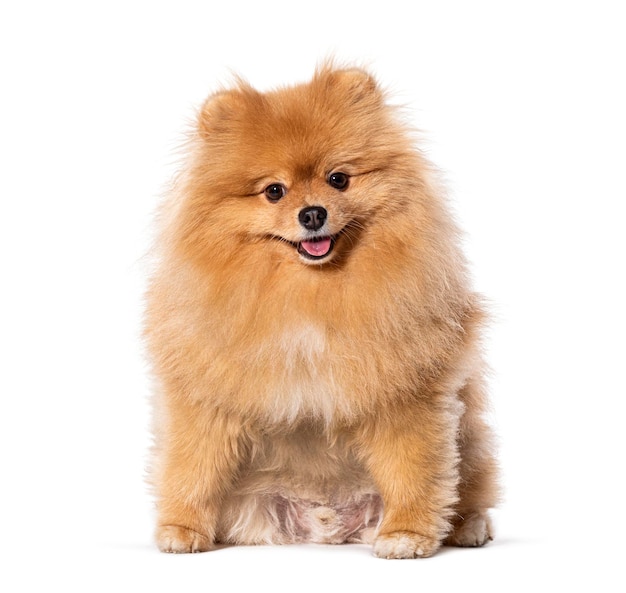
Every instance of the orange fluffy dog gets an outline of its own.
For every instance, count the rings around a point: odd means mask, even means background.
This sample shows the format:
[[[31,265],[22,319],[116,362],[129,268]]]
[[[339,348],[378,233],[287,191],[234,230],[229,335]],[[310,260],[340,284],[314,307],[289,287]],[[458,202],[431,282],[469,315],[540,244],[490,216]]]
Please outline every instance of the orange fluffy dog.
[[[158,268],[149,288],[146,333],[159,387],[155,402],[155,461],[152,474],[158,505],[157,545],[164,552],[202,552],[220,542],[234,544],[372,542],[375,556],[390,558],[430,557],[443,543],[479,547],[492,537],[487,509],[495,503],[496,489],[490,432],[482,417],[484,403],[479,335],[484,316],[477,296],[471,292],[457,234],[429,167],[373,79],[364,71],[323,66],[309,83],[262,94],[244,83],[207,99],[190,140],[189,156],[163,212]]]

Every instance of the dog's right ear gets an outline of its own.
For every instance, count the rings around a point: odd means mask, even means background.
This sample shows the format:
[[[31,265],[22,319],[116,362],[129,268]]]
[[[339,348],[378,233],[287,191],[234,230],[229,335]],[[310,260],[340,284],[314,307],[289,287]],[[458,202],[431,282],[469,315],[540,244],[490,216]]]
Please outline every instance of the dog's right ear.
[[[198,118],[198,128],[202,137],[208,139],[232,130],[236,123],[242,120],[244,115],[260,98],[260,94],[242,80],[237,80],[238,85],[231,89],[218,91],[210,96],[205,102],[200,110]]]

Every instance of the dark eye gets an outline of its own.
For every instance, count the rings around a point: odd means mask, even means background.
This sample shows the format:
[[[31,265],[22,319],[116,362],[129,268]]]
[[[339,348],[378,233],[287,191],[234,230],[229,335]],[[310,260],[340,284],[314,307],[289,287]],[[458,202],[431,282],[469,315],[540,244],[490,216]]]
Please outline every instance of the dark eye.
[[[345,190],[348,186],[349,182],[349,176],[342,172],[336,172],[330,174],[328,178],[328,182],[330,186],[341,191]]]
[[[275,183],[271,184],[265,188],[264,193],[267,199],[272,202],[277,202],[286,195],[287,191],[286,187],[281,184]]]

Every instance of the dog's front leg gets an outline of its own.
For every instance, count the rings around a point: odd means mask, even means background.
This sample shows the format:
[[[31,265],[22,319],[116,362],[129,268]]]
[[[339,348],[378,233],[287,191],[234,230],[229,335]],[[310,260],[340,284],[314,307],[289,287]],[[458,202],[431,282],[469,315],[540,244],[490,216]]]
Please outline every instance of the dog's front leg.
[[[450,528],[449,520],[457,500],[458,462],[456,435],[460,411],[456,412],[454,402],[446,402],[442,397],[442,401],[416,401],[390,407],[377,417],[369,419],[360,432],[360,446],[365,462],[382,496],[384,507],[383,519],[374,546],[374,555],[385,558],[405,558],[428,557],[437,551]]]
[[[209,408],[199,403],[184,402],[179,399],[168,410],[168,421],[162,432],[162,438],[157,455],[155,482],[157,497],[158,523],[155,536],[160,551],[174,553],[204,552],[213,547],[221,503],[231,486],[245,450],[241,427],[238,422],[215,409]]]

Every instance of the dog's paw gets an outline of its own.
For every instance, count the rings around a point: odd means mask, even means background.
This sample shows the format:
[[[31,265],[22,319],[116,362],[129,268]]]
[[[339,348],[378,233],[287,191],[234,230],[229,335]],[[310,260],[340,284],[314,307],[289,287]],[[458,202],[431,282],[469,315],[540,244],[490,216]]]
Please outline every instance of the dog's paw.
[[[374,555],[380,558],[393,559],[399,559],[428,557],[434,554],[440,546],[439,540],[408,531],[398,531],[378,536],[374,543],[373,551]]]
[[[461,523],[457,525],[445,541],[446,545],[466,547],[479,547],[493,539],[493,535],[491,523],[488,515],[481,513],[472,513],[465,518]]]
[[[155,537],[158,548],[161,552],[170,553],[193,553],[209,551],[212,547],[211,542],[208,537],[192,530],[184,527],[174,525],[158,526]]]

